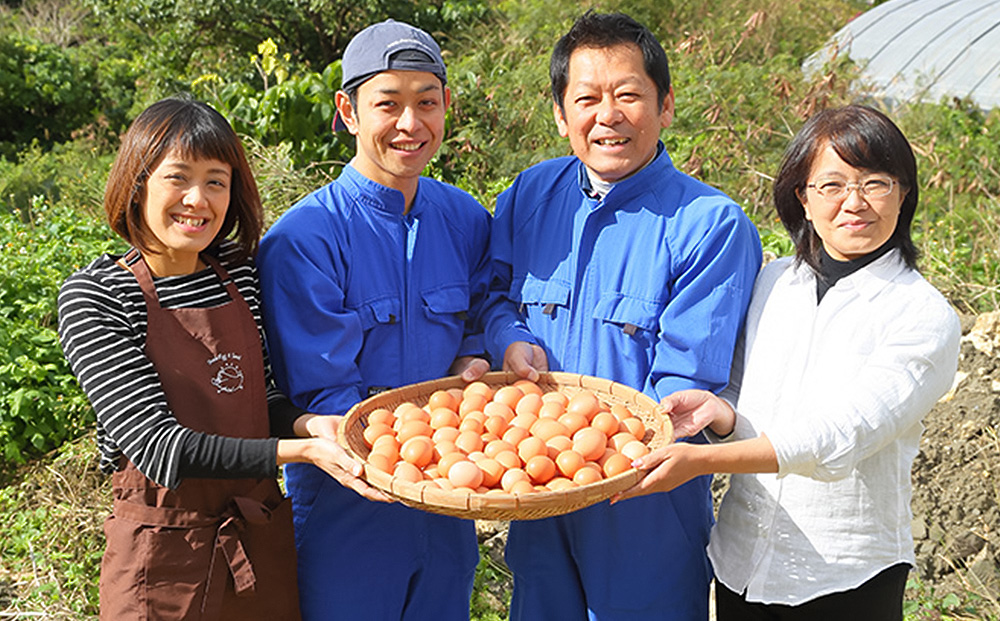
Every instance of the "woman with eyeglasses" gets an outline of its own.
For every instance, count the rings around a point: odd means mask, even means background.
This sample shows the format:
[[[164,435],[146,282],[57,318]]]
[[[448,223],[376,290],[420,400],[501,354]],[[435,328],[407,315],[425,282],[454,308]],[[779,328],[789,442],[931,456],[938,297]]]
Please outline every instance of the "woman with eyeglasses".
[[[671,489],[699,474],[734,473],[711,535],[709,554],[716,573],[716,600],[718,620],[902,620],[902,601],[908,572],[915,562],[911,526],[911,465],[918,451],[923,418],[952,384],[956,371],[960,336],[959,319],[942,295],[918,273],[910,228],[918,201],[916,166],[912,150],[900,130],[883,113],[860,105],[819,112],[806,123],[789,145],[773,189],[776,208],[795,245],[796,255],[768,263],[757,279],[743,334],[734,358],[730,384],[719,396],[703,391],[680,391],[662,400],[680,438],[704,430],[709,444],[676,443],[658,450],[633,464],[649,473],[638,485],[614,500]]]

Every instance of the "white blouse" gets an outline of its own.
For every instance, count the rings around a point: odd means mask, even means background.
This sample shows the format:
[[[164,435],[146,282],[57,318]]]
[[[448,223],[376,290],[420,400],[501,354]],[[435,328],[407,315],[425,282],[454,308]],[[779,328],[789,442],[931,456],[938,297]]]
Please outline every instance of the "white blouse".
[[[767,434],[777,453],[779,474],[733,475],[707,549],[719,581],[751,601],[796,605],[832,592],[853,589],[894,563],[915,563],[911,530],[911,465],[919,449],[923,418],[952,384],[956,371],[961,332],[958,317],[940,293],[904,263],[895,250],[840,280],[817,305],[815,274],[807,265],[796,266],[791,257],[765,265],[755,285],[744,333],[735,355],[731,383],[721,395],[736,406],[738,423],[726,442]]]

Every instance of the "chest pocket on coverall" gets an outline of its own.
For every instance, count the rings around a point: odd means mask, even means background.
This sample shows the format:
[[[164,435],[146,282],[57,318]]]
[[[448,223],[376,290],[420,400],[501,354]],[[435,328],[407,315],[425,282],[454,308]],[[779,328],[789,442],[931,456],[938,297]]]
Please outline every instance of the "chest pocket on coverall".
[[[439,342],[449,342],[460,343],[464,337],[469,308],[469,288],[465,285],[448,285],[420,292],[425,316],[428,322],[441,328],[445,333],[445,340]]]
[[[629,343],[626,348],[636,348],[641,351],[649,352],[655,344],[659,330],[659,319],[665,304],[641,299],[621,293],[603,294],[595,306],[592,318],[603,323],[611,332],[611,338],[623,340],[622,344]]]
[[[379,325],[389,325],[397,323],[401,320],[402,306],[399,298],[390,296],[377,299],[366,302],[353,309],[357,314],[361,323],[362,330],[367,333],[373,328]]]

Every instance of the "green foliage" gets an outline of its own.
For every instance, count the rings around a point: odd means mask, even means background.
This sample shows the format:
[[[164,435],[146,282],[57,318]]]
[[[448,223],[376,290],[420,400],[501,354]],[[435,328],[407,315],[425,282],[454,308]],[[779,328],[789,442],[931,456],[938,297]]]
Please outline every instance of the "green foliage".
[[[906,594],[903,605],[904,621],[961,621],[975,619],[979,619],[996,621],[997,617],[993,616],[979,615],[982,610],[981,603],[975,596],[968,595],[964,598],[954,593],[938,594],[932,586],[925,585],[920,579],[912,578],[906,583]]]
[[[71,273],[113,245],[99,219],[64,204],[53,206],[38,197],[27,213],[0,212],[0,343],[5,344],[0,350],[0,463],[23,463],[26,457],[39,454],[81,434],[93,420],[92,411],[63,357],[57,334],[56,298],[62,281]]]
[[[245,82],[226,82],[216,74],[206,74],[193,83],[194,91],[203,97],[231,121],[238,133],[268,146],[288,144],[290,154],[296,166],[305,167],[319,163],[334,163],[341,164],[350,158],[353,148],[331,130],[335,111],[334,94],[340,87],[340,61],[334,62],[321,73],[307,71],[290,75],[287,61],[278,56],[275,44],[269,39],[258,46],[259,54],[251,57],[261,76],[265,86],[262,91]]]
[[[475,572],[474,587],[470,605],[470,620],[475,621],[501,621],[508,618],[511,593],[508,587],[512,580],[512,575],[506,566],[494,560],[488,546],[480,544],[480,559]]]
[[[71,50],[14,35],[0,35],[0,118],[5,119],[0,126],[0,153],[10,155],[18,144],[27,144],[35,140],[48,144],[69,139],[72,131],[80,127],[89,119],[96,104],[96,94],[90,86],[94,79],[94,69],[81,62]]]
[[[995,163],[1000,162],[1000,109],[985,113],[962,102],[910,106],[905,113],[898,116],[901,127],[910,140],[917,155],[920,180],[920,205],[914,221],[914,238],[923,254],[921,264],[927,276],[962,310],[968,312],[984,312],[1000,307],[1000,202],[1000,170]]]

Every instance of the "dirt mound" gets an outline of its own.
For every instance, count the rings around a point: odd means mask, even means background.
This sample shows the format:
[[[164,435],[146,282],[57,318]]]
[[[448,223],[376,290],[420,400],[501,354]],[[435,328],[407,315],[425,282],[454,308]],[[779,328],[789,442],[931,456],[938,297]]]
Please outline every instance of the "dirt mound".
[[[953,391],[938,403],[925,420],[926,428],[913,470],[913,523],[919,578],[943,592],[971,591],[995,603],[1000,590],[1000,314],[994,313],[964,320],[964,334],[958,373]]]

